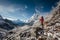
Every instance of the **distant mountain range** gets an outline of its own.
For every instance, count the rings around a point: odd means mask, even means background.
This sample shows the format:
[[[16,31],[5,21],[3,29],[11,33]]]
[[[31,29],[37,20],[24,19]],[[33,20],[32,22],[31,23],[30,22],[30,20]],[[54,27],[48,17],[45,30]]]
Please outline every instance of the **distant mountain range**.
[[[38,21],[39,14],[33,14],[33,16],[27,21],[29,22],[24,22],[18,19],[19,20],[15,20],[12,22],[18,25],[16,26],[22,26],[27,25],[32,26],[37,19]]]
[[[24,23],[26,23],[22,21],[18,19],[18,20],[11,21],[14,23],[18,26],[24,26]]]
[[[22,21],[18,19],[18,20],[11,21],[18,26],[23,27],[21,26],[27,25],[32,26],[34,21],[28,22],[27,23]]]
[[[12,21],[7,19],[3,19],[3,18],[0,14],[0,28],[8,30],[12,29],[16,26]]]
[[[19,26],[22,27],[22,26],[27,25],[32,26],[36,20],[37,20],[39,15],[37,14],[33,14],[33,16],[29,19],[27,23],[22,21],[18,19],[13,21],[8,19],[3,19],[3,18],[0,14],[0,28],[8,30],[14,29],[12,28],[17,27]]]

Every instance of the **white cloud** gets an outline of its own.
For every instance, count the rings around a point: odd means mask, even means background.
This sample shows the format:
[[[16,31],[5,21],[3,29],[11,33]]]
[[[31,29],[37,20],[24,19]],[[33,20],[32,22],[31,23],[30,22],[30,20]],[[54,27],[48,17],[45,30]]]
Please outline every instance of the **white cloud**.
[[[4,7],[0,5],[0,12],[4,12],[5,7],[4,9]]]
[[[40,13],[40,11],[35,8],[35,12],[38,13]]]
[[[14,12],[15,10],[15,9],[11,7],[7,7],[0,5],[0,14],[3,13],[4,14],[5,12],[5,14],[10,12]]]
[[[12,6],[6,6],[0,5],[0,15],[2,13],[6,13],[4,14],[11,12],[12,13],[19,10],[23,10],[23,8],[15,8],[15,7],[11,5]]]
[[[26,20],[27,18],[27,14],[22,14],[22,18],[23,16]]]
[[[28,8],[26,4],[25,7],[26,8]]]
[[[45,6],[41,6],[41,9],[45,8],[43,7]]]
[[[15,12],[17,10],[12,7],[7,7],[6,10],[7,8],[7,12]]]

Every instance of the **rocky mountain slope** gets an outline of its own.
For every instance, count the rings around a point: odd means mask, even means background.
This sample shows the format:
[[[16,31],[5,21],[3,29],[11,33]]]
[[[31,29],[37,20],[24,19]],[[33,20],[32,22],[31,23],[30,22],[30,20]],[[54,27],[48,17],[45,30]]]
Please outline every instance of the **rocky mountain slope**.
[[[60,40],[60,1],[56,8],[52,9],[50,15],[49,13],[45,19],[44,26],[44,35],[46,35],[42,37],[48,38],[45,40],[56,40],[54,39],[59,40]],[[41,23],[40,25],[39,18],[41,16],[38,16],[37,19],[32,26],[31,30],[30,31],[33,38],[37,36],[36,35],[34,31],[36,31],[36,28],[39,27],[41,28]],[[41,29],[41,31],[42,31],[42,30]],[[41,33],[41,35],[42,35],[42,34]]]

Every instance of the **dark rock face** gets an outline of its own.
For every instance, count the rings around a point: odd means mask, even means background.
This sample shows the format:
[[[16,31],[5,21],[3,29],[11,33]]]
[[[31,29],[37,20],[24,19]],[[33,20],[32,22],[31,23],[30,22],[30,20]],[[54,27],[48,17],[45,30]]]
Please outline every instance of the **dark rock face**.
[[[7,19],[3,19],[3,18],[0,14],[0,28],[7,30],[10,30],[14,28],[15,24],[11,21]]]
[[[12,28],[15,28],[5,23],[2,25],[0,25],[0,28],[8,30],[14,29]]]

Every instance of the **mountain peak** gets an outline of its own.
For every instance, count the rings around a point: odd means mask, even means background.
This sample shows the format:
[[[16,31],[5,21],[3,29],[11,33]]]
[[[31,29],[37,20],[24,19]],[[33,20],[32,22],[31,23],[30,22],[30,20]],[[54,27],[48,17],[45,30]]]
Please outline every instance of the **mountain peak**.
[[[0,19],[4,19],[3,18],[0,14]]]
[[[28,20],[29,22],[38,20],[38,19],[40,15],[36,13],[34,13],[32,17]]]

